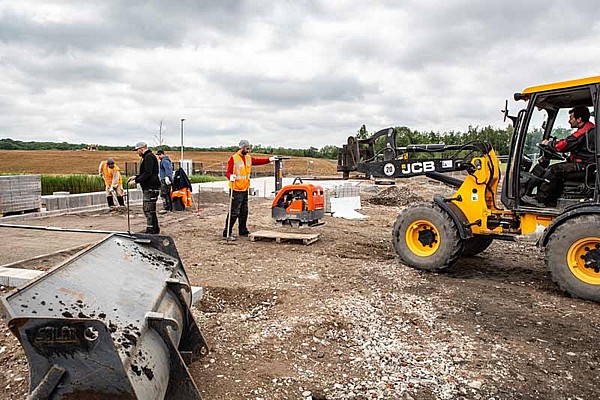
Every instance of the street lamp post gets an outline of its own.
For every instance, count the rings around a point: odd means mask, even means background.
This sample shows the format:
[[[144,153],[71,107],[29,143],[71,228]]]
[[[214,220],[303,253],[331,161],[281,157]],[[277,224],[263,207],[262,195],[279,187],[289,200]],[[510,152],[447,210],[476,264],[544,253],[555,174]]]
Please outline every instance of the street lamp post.
[[[183,159],[184,155],[184,123],[185,119],[183,117],[181,120],[181,139],[180,158],[180,164]]]

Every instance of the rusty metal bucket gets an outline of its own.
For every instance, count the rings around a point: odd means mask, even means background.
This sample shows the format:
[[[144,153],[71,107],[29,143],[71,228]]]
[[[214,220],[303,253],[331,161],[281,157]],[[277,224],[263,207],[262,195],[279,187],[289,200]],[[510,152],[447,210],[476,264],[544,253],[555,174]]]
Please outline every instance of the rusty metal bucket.
[[[134,235],[117,235],[112,235],[37,279],[3,297],[1,314],[24,348],[30,368],[30,399],[200,399],[200,394],[186,367],[195,359],[208,354],[208,347],[190,311],[191,291],[189,282],[172,239],[166,236]]]

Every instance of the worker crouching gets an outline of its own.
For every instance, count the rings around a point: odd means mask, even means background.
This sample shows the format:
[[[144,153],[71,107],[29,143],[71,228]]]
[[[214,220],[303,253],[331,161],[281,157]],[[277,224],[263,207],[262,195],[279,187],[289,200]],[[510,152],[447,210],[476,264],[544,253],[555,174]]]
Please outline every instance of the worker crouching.
[[[122,184],[122,177],[120,171],[120,169],[112,158],[108,158],[106,161],[102,161],[99,166],[99,175],[104,179],[108,206],[113,210],[117,208],[114,202],[113,196],[116,196],[119,207],[124,207],[124,192]]]

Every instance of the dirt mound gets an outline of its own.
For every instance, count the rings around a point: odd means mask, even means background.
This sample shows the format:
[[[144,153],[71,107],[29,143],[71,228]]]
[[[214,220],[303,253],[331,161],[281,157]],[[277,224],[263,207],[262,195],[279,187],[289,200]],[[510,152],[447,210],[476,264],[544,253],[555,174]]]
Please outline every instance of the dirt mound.
[[[365,202],[376,205],[395,206],[405,206],[424,201],[424,198],[419,195],[414,193],[408,186],[392,186],[369,198],[365,199]]]

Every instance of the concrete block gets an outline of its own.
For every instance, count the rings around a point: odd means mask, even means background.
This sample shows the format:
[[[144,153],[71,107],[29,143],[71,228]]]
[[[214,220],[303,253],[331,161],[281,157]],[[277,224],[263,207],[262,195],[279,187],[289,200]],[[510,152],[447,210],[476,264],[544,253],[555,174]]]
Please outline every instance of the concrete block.
[[[201,287],[193,286],[191,287],[192,293],[192,305],[194,305],[201,301],[203,297],[203,288]]]
[[[130,201],[142,201],[143,197],[143,193],[142,190],[134,189],[135,190],[130,190]]]
[[[59,209],[58,198],[58,197],[48,195],[50,196],[43,196],[44,200],[45,200],[46,206],[47,211],[54,211]]]
[[[90,199],[91,203],[91,205],[102,205],[106,204],[107,206],[106,193],[104,192],[95,192],[93,193],[89,193],[88,195]]]
[[[62,209],[60,210],[66,209],[68,208],[69,198],[68,196],[57,196],[58,205],[58,209]]]
[[[43,271],[24,269],[0,267],[0,284],[5,285],[3,286],[17,287],[21,286],[38,277],[46,273]]]
[[[75,208],[81,208],[91,206],[91,196],[87,194],[77,194],[73,195],[68,196],[68,208],[72,209]]]

